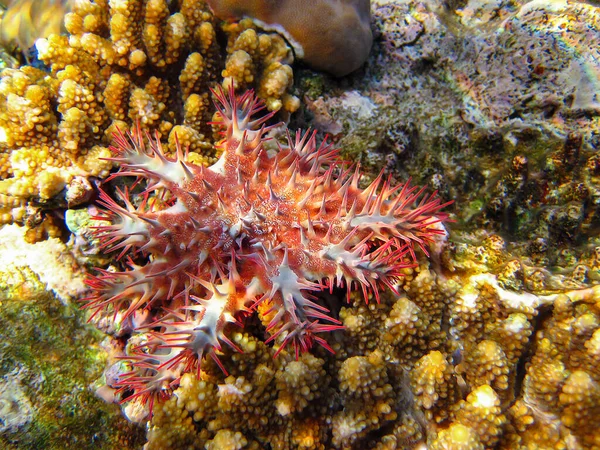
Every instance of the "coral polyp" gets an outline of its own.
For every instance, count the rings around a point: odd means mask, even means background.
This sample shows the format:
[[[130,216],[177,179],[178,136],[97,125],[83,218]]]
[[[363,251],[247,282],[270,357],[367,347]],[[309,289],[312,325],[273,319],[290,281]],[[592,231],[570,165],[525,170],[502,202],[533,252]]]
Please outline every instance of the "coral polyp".
[[[102,191],[99,202],[106,211],[98,218],[109,223],[96,229],[106,252],[117,252],[124,268],[121,272],[100,269],[87,280],[92,292],[85,305],[95,313],[119,324],[135,324],[136,342],[128,351],[132,370],[122,376],[119,385],[133,397],[153,401],[156,396],[167,396],[185,372],[199,372],[203,358],[210,356],[225,371],[218,356],[224,344],[239,350],[227,336],[230,323],[242,326],[247,316],[257,312],[277,353],[290,348],[297,355],[310,349],[315,343],[331,351],[323,333],[341,328],[340,323],[319,299],[319,292],[341,287],[349,293],[360,288],[367,302],[372,295],[378,300],[380,289],[393,288],[405,268],[415,265],[415,247],[425,250],[445,232],[442,222],[448,218],[440,198],[408,183],[394,186],[381,174],[365,189],[360,188],[361,172],[338,159],[337,150],[325,141],[318,146],[315,132],[299,133],[273,151],[264,146],[272,114],[260,115],[264,107],[251,91],[239,97],[221,90],[213,92],[217,108],[215,124],[223,128],[222,157],[211,167],[200,167],[185,161],[185,152],[179,145],[173,158],[165,155],[159,139],[145,135],[138,129],[115,136],[112,159],[122,167],[115,177],[136,177],[146,188],[137,203],[128,190],[119,191],[117,201]]]

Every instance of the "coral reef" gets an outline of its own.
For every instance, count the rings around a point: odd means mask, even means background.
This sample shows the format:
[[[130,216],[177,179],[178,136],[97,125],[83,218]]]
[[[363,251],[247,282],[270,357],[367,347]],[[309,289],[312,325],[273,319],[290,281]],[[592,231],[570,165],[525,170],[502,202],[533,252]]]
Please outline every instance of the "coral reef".
[[[0,315],[3,325],[0,342],[0,447],[36,447],[140,448],[140,434],[146,433],[146,448],[293,449],[486,449],[599,448],[600,362],[600,248],[598,220],[598,17],[598,2],[373,0],[374,50],[364,70],[342,80],[290,68],[292,54],[279,35],[261,32],[255,22],[220,23],[201,2],[79,1],[67,21],[69,37],[53,37],[41,42],[40,54],[53,69],[48,72],[29,67],[4,72],[0,95],[11,98],[10,123],[1,127],[2,223],[17,220],[30,228],[3,227],[0,236],[3,267],[0,271]],[[299,141],[276,138],[264,145],[257,170],[241,171],[252,190],[242,189],[235,207],[218,236],[193,222],[168,236],[180,207],[206,207],[199,216],[206,219],[210,199],[219,218],[238,177],[220,189],[216,180],[238,168],[215,162],[221,153],[213,144],[226,120],[213,116],[207,88],[221,84],[241,91],[253,86],[271,110],[295,111],[300,101],[291,95],[292,78],[299,82],[307,107],[291,121],[333,134],[344,157],[361,163],[362,177],[356,193],[373,181],[388,188],[409,176],[459,205],[445,209],[452,219],[449,241],[430,241],[430,259],[415,247],[415,256],[404,255],[388,276],[394,295],[376,280],[364,295],[327,284],[314,273],[300,273],[299,258],[275,245],[247,223],[269,223],[271,234],[296,249],[314,240],[329,228],[312,218],[330,212],[328,202],[304,205],[311,214],[282,206],[299,199],[282,195],[281,182],[289,168],[283,155],[311,148],[321,135],[299,135]],[[119,175],[105,184],[110,224],[92,203],[96,173],[103,178],[115,161],[102,161],[117,124],[124,131],[139,119],[142,129],[158,130],[158,140],[137,131],[113,158],[130,165],[121,172],[156,181],[149,186]],[[108,334],[100,352],[99,335],[82,324],[67,302],[82,296],[81,267],[109,267],[92,284],[101,290],[91,299],[97,325]],[[211,337],[199,324],[234,294],[253,294],[260,294],[248,302]],[[160,266],[180,255],[189,257],[210,240],[225,242],[203,262],[168,274]],[[158,168],[179,179],[197,171],[214,177],[187,194],[153,175]],[[104,375],[92,388],[107,401],[120,402],[127,418],[147,426],[137,428],[114,415],[115,405],[101,405],[86,388],[104,366]],[[306,229],[282,225],[275,213],[304,216]],[[64,219],[73,235],[67,247],[59,212],[43,214],[42,209],[68,206]],[[145,387],[153,380],[159,392],[149,422]],[[307,283],[286,297],[272,283],[294,281]],[[272,273],[249,283],[250,273],[279,265],[288,278]],[[292,332],[305,314],[317,335]],[[232,133],[247,148],[260,132]],[[311,161],[332,162],[325,144]],[[304,173],[312,168],[298,168],[294,183],[306,190]],[[243,198],[258,193],[259,204],[251,211]],[[190,349],[216,355],[199,363]],[[200,230],[194,243],[181,238],[193,228]],[[155,278],[160,290],[139,295]],[[365,256],[345,254],[338,266]],[[152,276],[139,281],[126,278],[139,273]],[[250,249],[250,236],[263,245]],[[313,198],[325,198],[315,184]],[[201,345],[212,339],[221,349]]]
[[[130,2],[78,1],[64,19],[68,35],[53,35],[36,43],[38,58],[50,68],[50,72],[30,66],[3,70],[0,86],[0,223],[31,223],[30,216],[41,208],[73,207],[85,203],[94,192],[90,179],[106,177],[114,164],[105,160],[112,135],[117,129],[127,130],[138,121],[144,129],[156,129],[170,152],[174,152],[178,144],[189,149],[189,160],[198,164],[211,164],[217,157],[211,127],[206,125],[213,115],[209,88],[220,83],[223,75],[233,77],[235,86],[241,89],[256,86],[272,111],[283,108],[290,112],[298,108],[298,100],[289,93],[294,78],[289,66],[291,51],[279,35],[258,32],[249,25],[228,25],[222,30],[204,2],[188,0],[177,2],[136,0]],[[228,49],[222,49],[217,35],[223,31],[228,38]]]
[[[132,293],[147,282],[129,274],[145,269],[137,258],[122,272],[106,271],[90,284],[100,292],[90,300],[99,320],[112,335],[129,336],[136,325],[143,334],[133,333],[127,346],[115,354],[106,374],[115,399],[147,396],[157,386],[171,397],[154,404],[154,414],[148,425],[148,448],[264,448],[418,448],[424,445],[436,448],[594,448],[599,429],[591,417],[597,414],[600,392],[597,363],[600,316],[598,287],[588,287],[590,269],[583,268],[571,273],[551,273],[534,258],[521,257],[519,246],[509,246],[500,236],[481,231],[468,233],[457,230],[443,252],[438,246],[431,262],[416,249],[417,266],[398,267],[392,284],[399,295],[370,290],[365,295],[350,294],[351,305],[342,306],[338,301],[343,292],[311,290],[310,315],[321,300],[330,310],[318,312],[328,332],[310,353],[297,354],[286,340],[302,349],[309,341],[295,340],[293,327],[278,335],[286,309],[258,301],[258,320],[246,316],[242,332],[228,326],[226,334],[210,333],[198,321],[197,312],[208,312],[213,299],[225,300],[247,292],[237,286],[258,286],[257,293],[273,291],[247,282],[251,278],[241,267],[255,271],[255,264],[238,258],[238,234],[224,233],[212,241],[227,240],[236,250],[216,266],[214,280],[203,285],[207,295],[202,297],[184,292],[178,303],[192,312],[157,317],[153,291],[143,288],[125,300],[120,293],[132,283]],[[122,138],[116,158],[125,163],[124,172],[150,178],[152,186],[139,207],[125,201],[124,207],[104,196],[112,224],[100,229],[108,246],[124,254],[140,246],[153,255],[169,222],[161,215],[182,214],[211,192],[223,212],[229,198],[212,178],[188,200],[183,212],[176,207],[185,192],[165,196],[167,203],[149,210],[149,196],[155,188],[173,191],[172,182],[153,175],[159,170],[181,180],[192,167],[159,158],[159,146],[133,135],[133,147]],[[197,343],[203,355],[208,335],[219,345],[218,358],[205,358],[201,367],[187,350]],[[280,180],[274,172],[264,180],[263,204],[286,198],[277,188]],[[161,292],[169,292],[174,283],[190,286],[202,280],[191,273],[180,280],[172,271]],[[131,420],[143,421],[147,413],[138,400],[127,403],[123,410]],[[285,160],[288,149],[303,148],[306,140],[291,141],[270,158]],[[234,149],[244,149],[256,136],[238,130]],[[227,150],[214,168],[226,173],[245,164],[227,164]],[[225,107],[244,116],[251,108],[244,97],[241,104],[250,109]],[[278,264],[286,270],[291,266],[284,250]],[[150,301],[152,305],[139,315],[129,312]],[[195,246],[210,235],[210,227],[193,241]],[[267,261],[274,252],[263,245],[258,246]],[[271,224],[267,210],[278,212],[275,206],[258,211]],[[112,318],[132,316],[116,328]],[[325,146],[314,158],[321,159],[331,149]],[[597,251],[586,264],[596,268]],[[344,330],[336,330],[334,320],[339,318]],[[167,272],[162,269],[156,275],[158,282]],[[180,248],[184,261],[188,244]],[[274,226],[271,232],[285,242]],[[192,339],[194,331],[205,340]],[[240,198],[253,191],[248,186]],[[155,256],[158,265],[167,259]],[[249,210],[235,216],[246,218]],[[155,237],[150,246],[146,235]],[[250,173],[260,173],[261,164]],[[253,302],[241,302],[247,309]],[[177,364],[184,365],[183,376]]]
[[[293,82],[293,72],[290,65],[293,61],[291,50],[283,38],[277,34],[258,34],[256,27],[249,18],[236,23],[228,24],[223,27],[229,35],[227,50],[228,55],[222,74],[225,78],[223,85],[226,90],[231,83],[237,91],[248,89],[257,84],[257,95],[264,100],[268,109],[272,111],[283,109],[284,111],[293,112],[299,108],[299,98],[287,93]]]
[[[222,157],[208,169],[184,162],[182,148],[178,148],[174,159],[167,159],[157,137],[146,144],[140,130],[116,137],[113,160],[122,166],[117,176],[134,176],[147,182],[140,204],[126,191],[119,191],[123,207],[104,192],[100,192],[101,203],[107,210],[97,218],[110,223],[97,228],[97,234],[107,252],[118,251],[118,260],[127,255],[126,270],[101,270],[87,281],[93,292],[86,305],[101,322],[107,321],[113,330],[134,326],[127,353],[132,368],[115,383],[124,391],[132,391],[126,398],[148,402],[151,409],[155,399],[167,397],[185,372],[200,373],[203,357],[210,357],[227,373],[218,356],[224,343],[237,350],[227,331],[229,323],[241,324],[255,310],[269,337],[264,343],[276,343],[276,355],[290,346],[297,357],[317,343],[331,352],[330,344],[320,334],[340,328],[338,320],[328,315],[329,309],[316,302],[318,292],[340,288],[362,291],[366,300],[372,295],[379,300],[379,291],[394,285],[403,268],[412,266],[416,248],[424,252],[447,237],[442,223],[447,217],[441,199],[407,183],[393,186],[381,176],[364,189],[360,189],[361,176],[358,166],[354,170],[337,160],[337,151],[325,142],[317,147],[313,132],[299,133],[271,156],[264,147],[266,133],[273,127],[265,126],[273,114],[257,116],[264,107],[250,91],[236,99],[232,86],[228,94],[223,91],[214,92],[218,100],[216,122],[223,128]],[[293,399],[281,399],[280,410],[291,411],[300,408]]]
[[[372,44],[372,32],[370,26],[370,0],[316,0],[308,9],[304,0],[284,0],[276,2],[265,0],[206,0],[218,17],[225,19],[240,19],[246,17],[257,20],[262,28],[275,30],[284,35],[293,46],[296,56],[317,70],[325,71],[337,76],[344,76],[358,69],[368,57]]]

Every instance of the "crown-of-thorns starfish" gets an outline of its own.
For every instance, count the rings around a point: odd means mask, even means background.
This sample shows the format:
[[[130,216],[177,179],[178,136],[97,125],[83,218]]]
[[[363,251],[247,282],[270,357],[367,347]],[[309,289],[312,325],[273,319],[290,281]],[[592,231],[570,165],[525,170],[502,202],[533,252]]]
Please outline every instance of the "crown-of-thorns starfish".
[[[322,333],[341,328],[340,324],[319,301],[316,293],[342,286],[349,292],[360,287],[366,300],[372,293],[379,302],[379,291],[386,286],[392,289],[403,269],[414,264],[414,246],[426,251],[436,235],[446,233],[441,222],[447,219],[441,199],[407,183],[395,187],[381,174],[365,189],[359,188],[360,168],[351,169],[338,160],[337,151],[328,142],[317,145],[315,133],[299,134],[275,152],[264,149],[270,114],[257,115],[264,108],[251,91],[239,97],[216,90],[217,124],[225,129],[219,145],[223,152],[217,163],[207,168],[188,163],[180,146],[174,158],[165,157],[160,141],[143,135],[139,128],[126,135],[117,133],[112,150],[121,170],[114,176],[134,176],[148,181],[141,203],[134,206],[127,190],[119,192],[119,203],[101,191],[99,203],[106,209],[100,219],[110,223],[96,229],[106,252],[119,251],[118,259],[125,257],[125,270],[114,272],[101,269],[87,281],[93,293],[85,302],[95,315],[102,313],[118,323],[142,313],[146,319],[136,329],[138,345],[128,348],[132,370],[121,377],[120,386],[133,396],[152,403],[155,397],[168,395],[184,372],[199,371],[203,357],[210,356],[224,370],[217,356],[223,343],[238,350],[227,336],[228,323],[243,325],[243,317],[259,309],[270,342],[278,344],[277,354],[290,345],[296,353],[309,350],[314,342],[332,351]]]

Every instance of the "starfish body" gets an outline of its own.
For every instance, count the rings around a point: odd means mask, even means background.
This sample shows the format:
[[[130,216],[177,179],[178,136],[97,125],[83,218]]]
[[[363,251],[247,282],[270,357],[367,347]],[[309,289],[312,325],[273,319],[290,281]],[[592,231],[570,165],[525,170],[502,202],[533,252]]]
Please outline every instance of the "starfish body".
[[[394,187],[380,175],[365,189],[360,189],[360,169],[351,169],[338,159],[337,150],[327,143],[317,146],[315,133],[300,134],[273,153],[263,147],[271,115],[257,116],[263,108],[251,91],[239,97],[217,91],[217,124],[223,127],[222,157],[208,169],[188,163],[181,148],[173,159],[165,156],[158,138],[144,137],[140,130],[115,136],[112,158],[122,166],[116,176],[135,176],[148,182],[141,204],[133,205],[128,191],[120,192],[120,203],[101,191],[100,202],[106,211],[100,218],[109,223],[97,229],[106,251],[119,251],[119,259],[127,256],[126,269],[120,272],[100,270],[87,281],[93,291],[86,305],[96,313],[110,311],[116,321],[130,319],[142,311],[150,312],[151,321],[138,328],[147,337],[130,351],[131,371],[122,377],[121,386],[133,396],[152,401],[158,395],[166,395],[185,371],[200,371],[201,360],[209,355],[223,368],[217,355],[224,343],[237,350],[227,335],[228,323],[242,325],[244,317],[260,309],[269,336],[267,341],[279,346],[277,353],[289,346],[296,352],[308,350],[315,342],[331,351],[322,333],[343,327],[318,300],[318,292],[344,286],[348,293],[361,287],[366,300],[386,286],[392,289],[403,269],[414,264],[414,247],[426,250],[437,235],[446,233],[441,223],[446,217],[441,199],[407,183]],[[132,258],[146,260],[144,265],[136,265]]]

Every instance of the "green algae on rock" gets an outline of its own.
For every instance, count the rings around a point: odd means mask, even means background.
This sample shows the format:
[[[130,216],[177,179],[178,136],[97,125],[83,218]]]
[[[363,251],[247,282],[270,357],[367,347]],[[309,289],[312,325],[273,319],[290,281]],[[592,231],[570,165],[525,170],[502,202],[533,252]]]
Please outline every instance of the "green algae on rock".
[[[61,449],[72,447],[91,449],[133,448],[140,443],[140,432],[121,419],[118,408],[106,404],[98,398],[90,387],[101,374],[106,360],[105,352],[100,346],[103,336],[92,327],[85,324],[85,317],[72,302],[81,288],[81,280],[68,269],[71,258],[64,244],[55,239],[41,244],[32,245],[24,242],[24,229],[14,226],[5,226],[0,232],[0,250],[3,256],[0,266],[0,399],[0,447],[7,449],[38,448]]]

